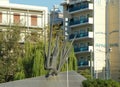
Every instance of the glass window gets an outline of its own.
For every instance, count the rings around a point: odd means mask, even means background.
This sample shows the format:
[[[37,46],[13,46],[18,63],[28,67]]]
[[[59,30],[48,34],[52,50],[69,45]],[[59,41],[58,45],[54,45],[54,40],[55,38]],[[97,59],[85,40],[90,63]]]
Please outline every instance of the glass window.
[[[78,21],[79,19],[79,17],[74,17],[74,21]]]
[[[85,33],[85,30],[80,30],[81,35],[82,34]]]
[[[84,47],[86,45],[84,43],[80,43],[80,47]]]

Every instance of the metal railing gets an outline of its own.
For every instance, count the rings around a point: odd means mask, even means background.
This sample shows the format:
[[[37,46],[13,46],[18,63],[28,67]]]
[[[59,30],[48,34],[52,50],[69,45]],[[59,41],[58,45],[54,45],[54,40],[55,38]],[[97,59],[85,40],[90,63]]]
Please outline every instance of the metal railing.
[[[85,23],[89,21],[89,19],[90,18],[87,17],[83,18],[75,20],[73,19],[72,21],[71,19],[69,25],[72,26],[73,25]]]
[[[80,52],[85,51],[89,51],[89,46],[85,46],[83,47],[74,47],[74,52]]]
[[[69,37],[69,39],[73,39],[76,35],[76,38],[80,38],[89,36],[89,32],[85,32],[83,33],[75,34],[71,34]]]
[[[83,3],[85,4],[81,4],[78,6],[73,5],[73,7],[69,8],[69,12],[80,10],[85,9],[89,7],[89,3]]]
[[[89,61],[87,60],[80,60],[82,61],[78,61],[78,66],[80,67],[85,66],[89,66]]]

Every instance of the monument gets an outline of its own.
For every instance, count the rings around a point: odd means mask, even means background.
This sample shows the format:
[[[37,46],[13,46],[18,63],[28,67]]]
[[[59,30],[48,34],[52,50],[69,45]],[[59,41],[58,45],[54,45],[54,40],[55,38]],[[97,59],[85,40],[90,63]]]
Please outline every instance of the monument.
[[[62,41],[62,45],[63,44],[61,48],[58,47],[60,46],[59,39],[59,33],[57,33],[55,41],[55,45],[53,47],[52,44],[52,26],[50,29],[48,45],[47,47],[46,45],[44,50],[45,56],[45,68],[48,72],[49,73],[45,76],[36,77],[32,78],[10,82],[0,84],[0,87],[82,87],[82,81],[87,79],[85,78],[79,74],[74,71],[72,71],[60,72],[62,68],[62,67],[66,62],[68,60],[68,56],[73,43],[76,36],[74,38],[70,43],[69,47],[67,43],[68,42],[67,39],[65,39]]]
[[[68,59],[68,55],[72,46],[72,44],[74,40],[73,38],[73,40],[70,44],[70,46],[67,46],[67,41],[65,40],[64,39],[63,44],[64,44],[60,50],[59,48],[59,35],[56,36],[55,44],[56,45],[52,47],[51,45],[52,41],[52,29],[50,29],[50,36],[48,44],[48,48],[46,46],[44,51],[45,53],[45,68],[48,72],[49,73],[45,76],[42,76],[30,78],[22,80],[14,81],[0,84],[0,87],[83,87],[82,85],[82,81],[87,79],[85,78],[81,75],[75,72],[76,71],[72,71],[60,72],[60,71],[62,67],[66,62]],[[47,51],[46,52],[46,47],[49,50]],[[53,49],[51,52],[51,48]]]
[[[56,32],[56,37],[54,46],[52,48],[52,41],[53,37],[52,39],[53,26],[55,26],[54,23],[55,10],[56,6],[54,4],[53,9],[53,14],[51,18],[52,20],[50,26],[50,31],[48,39],[48,47],[47,47],[48,49],[46,50],[46,44],[45,47],[44,51],[45,55],[45,68],[48,72],[49,73],[45,76],[47,77],[56,75],[55,76],[59,75],[58,74],[61,70],[64,65],[68,59],[68,56],[71,49],[73,43],[76,36],[74,38],[70,43],[69,41],[70,45],[68,46],[67,42],[68,44],[68,39],[65,39],[65,35],[62,34],[63,38],[61,41],[60,36],[60,32],[58,32],[60,31]],[[60,44],[63,44],[61,47]],[[64,33],[64,28],[63,31]]]
[[[45,69],[48,70],[49,73],[45,76],[47,77],[57,75],[58,75],[58,74],[60,71],[62,67],[68,59],[68,57],[70,50],[72,46],[72,44],[74,40],[71,42],[69,47],[66,45],[68,45],[66,40],[64,40],[63,39],[62,44],[64,44],[60,49],[59,46],[59,35],[56,35],[56,39],[55,46],[54,45],[53,49],[51,53],[52,46],[51,48],[52,40],[52,29],[50,29],[50,37],[49,35],[50,39],[49,37],[48,48],[48,50],[47,53],[45,49],[44,53],[45,51]]]

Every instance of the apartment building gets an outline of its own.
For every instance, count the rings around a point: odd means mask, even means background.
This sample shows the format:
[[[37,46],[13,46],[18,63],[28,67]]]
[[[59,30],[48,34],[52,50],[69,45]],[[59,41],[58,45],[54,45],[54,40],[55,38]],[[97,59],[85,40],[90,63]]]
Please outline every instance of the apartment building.
[[[47,26],[48,22],[48,9],[47,7],[35,6],[30,5],[16,4],[10,3],[9,0],[0,0],[0,30],[4,30],[6,27],[10,27],[17,24],[18,25],[22,27],[24,27],[24,29],[31,33],[32,32],[38,32],[42,35],[45,34],[45,26]],[[24,32],[26,31],[22,30],[21,33],[22,31],[22,37],[24,37]],[[22,43],[24,40],[25,39],[22,39]]]
[[[63,5],[64,25],[64,29],[68,31],[68,39],[72,41],[75,36],[75,40],[73,44],[75,53],[78,60],[78,65],[79,69],[87,69],[85,68],[93,69],[93,76],[96,78],[110,79],[109,78],[116,80],[116,81],[120,81],[120,23],[119,25],[120,17],[120,10],[119,12],[120,6],[120,1],[118,0],[66,0],[61,4]]]
[[[75,36],[75,40],[73,44],[74,48],[74,51],[78,61],[78,65],[79,69],[84,69],[89,68],[89,70],[91,65],[91,72],[93,69],[93,76],[96,78],[102,78],[104,79],[106,75],[107,70],[106,69],[106,43],[106,22],[106,1],[104,0],[66,0],[62,3],[63,7],[64,23],[65,27],[63,28],[68,31],[68,38],[69,40],[73,40]]]
[[[114,79],[118,81],[120,81],[120,0],[109,0],[111,1],[107,2],[107,23],[108,27],[107,25],[108,31],[108,39],[109,45],[108,45],[110,49],[111,47],[112,51],[111,50],[109,57],[110,55],[110,68],[111,78]]]

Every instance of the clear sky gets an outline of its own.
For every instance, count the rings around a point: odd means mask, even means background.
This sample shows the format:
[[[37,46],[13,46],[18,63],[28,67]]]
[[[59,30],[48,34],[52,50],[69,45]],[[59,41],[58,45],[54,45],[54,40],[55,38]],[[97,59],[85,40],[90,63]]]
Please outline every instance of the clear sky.
[[[53,8],[53,5],[59,5],[59,8],[62,9],[62,5],[61,7],[60,4],[63,0],[10,0],[10,4],[11,3],[23,4],[32,5],[43,6],[47,6],[49,10]]]

